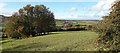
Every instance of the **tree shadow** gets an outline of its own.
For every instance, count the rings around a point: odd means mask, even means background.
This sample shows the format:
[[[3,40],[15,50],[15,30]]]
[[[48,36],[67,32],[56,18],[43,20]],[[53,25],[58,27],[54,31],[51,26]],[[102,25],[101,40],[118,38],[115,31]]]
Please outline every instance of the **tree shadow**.
[[[11,41],[3,41],[2,44],[10,42],[13,42]]]
[[[25,45],[21,45],[11,48],[1,50],[4,51],[24,51],[28,49],[29,49],[33,51],[39,51],[43,48],[45,48],[49,46],[50,45],[40,43],[40,42],[36,43],[33,43]],[[33,50],[33,48],[34,48],[34,49]]]
[[[15,39],[14,39],[2,38],[1,41],[2,44],[15,41]]]
[[[41,36],[46,36],[56,34],[62,34],[58,32],[52,32],[48,34],[38,35],[34,37]],[[12,42],[12,40],[8,40],[7,38],[1,38],[2,43],[1,41],[2,44],[10,42]],[[13,41],[15,41],[14,39]],[[6,40],[7,40],[7,41],[6,42]]]

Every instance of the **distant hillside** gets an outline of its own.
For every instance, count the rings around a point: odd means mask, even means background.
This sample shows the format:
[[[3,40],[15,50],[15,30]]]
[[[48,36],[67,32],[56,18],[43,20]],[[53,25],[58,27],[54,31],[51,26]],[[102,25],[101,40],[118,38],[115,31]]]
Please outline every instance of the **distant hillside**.
[[[70,20],[58,19],[54,19],[57,21],[101,21],[99,20]]]
[[[0,15],[0,35],[3,27],[4,22],[8,20],[9,17],[2,15]]]
[[[89,25],[98,23],[100,20],[69,20],[59,19],[55,19],[56,23],[56,25],[63,25],[63,23],[67,21],[68,22],[72,22],[74,26],[75,25],[79,24],[82,25]],[[1,25],[6,21],[7,21],[9,17],[2,15],[0,15],[0,25]]]
[[[62,25],[63,25],[63,23],[67,21],[68,22],[72,22],[74,26],[75,25],[79,24],[82,25],[92,25],[97,23],[102,20],[60,20],[56,19],[56,24],[57,26]]]
[[[11,18],[3,15],[0,15],[0,24],[1,24],[8,20],[8,18]]]

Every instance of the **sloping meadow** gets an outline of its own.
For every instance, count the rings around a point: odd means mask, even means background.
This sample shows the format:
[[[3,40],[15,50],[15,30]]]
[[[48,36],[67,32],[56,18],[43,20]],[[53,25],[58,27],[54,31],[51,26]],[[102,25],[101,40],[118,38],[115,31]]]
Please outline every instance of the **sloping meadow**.
[[[97,36],[98,38],[98,34],[94,33],[96,32],[86,31],[68,31],[64,32],[52,32],[51,34],[42,36],[33,37],[25,39],[20,40],[18,39],[19,40],[12,39],[8,39],[1,41],[3,42],[1,46],[2,46],[2,50],[5,51],[95,51],[94,43],[96,38]]]

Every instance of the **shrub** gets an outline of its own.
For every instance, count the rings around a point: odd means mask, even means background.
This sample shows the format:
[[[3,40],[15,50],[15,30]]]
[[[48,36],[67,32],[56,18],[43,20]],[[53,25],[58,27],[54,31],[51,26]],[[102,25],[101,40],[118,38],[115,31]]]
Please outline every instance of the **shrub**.
[[[98,45],[99,50],[110,51],[120,51],[120,6],[119,8],[120,4],[120,1],[116,2],[112,7],[112,10],[108,16],[103,16],[103,20],[97,25],[96,30],[97,28],[96,33],[97,31],[100,35],[97,39],[97,41],[96,41]]]

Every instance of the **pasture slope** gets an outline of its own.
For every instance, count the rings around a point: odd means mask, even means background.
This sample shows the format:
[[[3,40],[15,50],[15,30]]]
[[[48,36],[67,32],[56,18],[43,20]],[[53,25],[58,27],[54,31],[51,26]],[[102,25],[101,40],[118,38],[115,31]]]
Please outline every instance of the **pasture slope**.
[[[96,32],[86,31],[66,31],[64,32],[52,32],[51,34],[42,36],[38,36],[24,39],[20,40],[9,39],[3,40],[2,41],[2,45],[0,45],[0,47],[2,47],[1,49],[4,51],[8,50],[13,51],[95,51],[94,42],[96,38],[97,36],[98,38],[98,34],[94,33]]]

